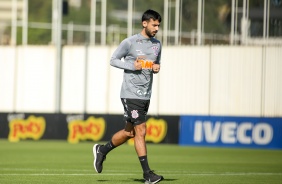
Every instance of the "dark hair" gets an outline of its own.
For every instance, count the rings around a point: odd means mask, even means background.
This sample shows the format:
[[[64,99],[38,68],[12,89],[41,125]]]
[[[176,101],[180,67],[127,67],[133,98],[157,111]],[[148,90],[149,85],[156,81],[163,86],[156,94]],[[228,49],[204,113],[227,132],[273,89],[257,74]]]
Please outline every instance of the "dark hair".
[[[143,13],[142,19],[142,23],[144,21],[150,21],[148,20],[152,19],[155,20],[153,21],[158,20],[160,23],[162,19],[160,14],[157,12],[153,10],[150,9],[146,11]]]

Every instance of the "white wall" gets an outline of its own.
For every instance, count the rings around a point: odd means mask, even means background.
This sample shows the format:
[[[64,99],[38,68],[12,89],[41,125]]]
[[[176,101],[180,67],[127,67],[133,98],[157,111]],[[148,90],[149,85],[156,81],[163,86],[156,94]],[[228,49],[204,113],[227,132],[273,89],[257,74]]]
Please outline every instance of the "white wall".
[[[263,77],[264,85],[262,90],[263,96],[263,106],[262,115],[267,116],[281,116],[282,114],[282,46],[278,47],[269,47],[265,48],[265,56],[263,72],[264,72],[264,79]]]
[[[109,107],[113,105],[112,104],[109,100],[109,94],[116,94],[119,92],[113,92],[109,89],[110,75],[109,68],[110,48],[108,47],[90,47],[88,51],[88,55],[87,76],[87,89],[86,94],[87,98],[86,103],[87,104],[86,108],[86,112],[89,113],[108,113],[109,111]],[[118,91],[118,89],[115,90]]]
[[[210,98],[210,113],[214,115],[221,115],[260,116],[261,110],[261,95],[262,64],[263,56],[261,47],[245,47],[211,46],[211,80],[210,87],[211,85]]]
[[[163,48],[162,55],[162,61],[160,74],[159,107],[160,114],[209,114],[209,80],[210,70],[209,72],[210,64],[209,58],[210,54],[210,47],[193,47],[190,46],[186,47],[171,47]]]
[[[77,113],[83,113],[85,109],[84,107],[85,95],[85,81],[86,75],[85,77],[86,69],[86,47],[76,47],[68,46],[64,47],[62,57],[62,69],[61,98],[61,111],[64,113],[70,113],[74,112]]]
[[[55,83],[55,50],[53,47],[39,46],[31,46],[27,47],[0,47],[0,112],[7,112],[53,112],[55,107],[55,89],[54,91]]]
[[[4,111],[6,112],[13,111],[15,107],[14,108],[15,96],[15,86],[16,70],[15,66],[17,51],[16,47],[0,47],[0,111]]]
[[[149,114],[178,115],[184,114],[203,115],[261,116],[282,116],[282,77],[281,46],[271,47],[241,46],[183,46],[179,47],[163,47],[161,69],[160,73],[154,76],[153,92]],[[107,113],[120,114],[124,112],[119,96],[123,74],[122,70],[109,66],[109,60],[116,47],[106,47],[65,46],[63,50],[61,92],[61,113]],[[47,46],[30,46],[26,47],[0,47],[0,112],[55,112],[56,98],[56,74],[55,47]]]

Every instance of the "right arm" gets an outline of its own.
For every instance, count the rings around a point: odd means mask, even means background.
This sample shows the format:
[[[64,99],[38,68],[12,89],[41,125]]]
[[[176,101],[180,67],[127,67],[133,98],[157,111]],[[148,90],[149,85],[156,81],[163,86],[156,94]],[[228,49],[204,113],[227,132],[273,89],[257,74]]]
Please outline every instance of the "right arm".
[[[112,56],[110,61],[110,65],[121,69],[131,70],[134,71],[138,69],[136,66],[137,64],[138,66],[138,62],[135,60],[134,64],[130,63],[132,62],[126,62],[121,60],[121,59],[126,57],[129,52],[131,45],[130,41],[128,39],[124,39],[115,51]]]

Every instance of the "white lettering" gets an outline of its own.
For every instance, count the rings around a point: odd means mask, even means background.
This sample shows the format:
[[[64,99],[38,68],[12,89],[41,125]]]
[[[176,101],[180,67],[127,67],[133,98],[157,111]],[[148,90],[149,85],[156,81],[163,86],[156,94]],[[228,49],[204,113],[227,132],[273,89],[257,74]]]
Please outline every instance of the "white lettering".
[[[251,123],[245,122],[247,123],[243,123],[238,126],[237,131],[237,136],[238,142],[239,142],[243,144],[251,144],[252,142],[252,140],[250,136],[247,136],[247,131],[251,131],[253,126],[252,123]]]
[[[8,114],[7,118],[9,122],[15,119],[24,119],[25,118],[25,114],[23,113],[19,114]]]
[[[228,143],[233,144],[231,143],[236,143],[235,131],[237,126],[237,124],[233,122],[225,122],[227,123],[223,123],[222,126],[221,139],[223,143]]]
[[[83,120],[84,119],[84,115],[83,114],[79,115],[80,114],[76,115],[67,115],[66,119],[69,124],[71,121],[78,120]]]
[[[200,142],[205,141],[209,143],[215,143],[221,138],[222,143],[235,144],[237,141],[242,144],[252,144],[253,142],[258,145],[264,145],[268,144],[272,141],[273,135],[273,129],[270,124],[264,123],[259,123],[255,125],[249,122],[246,122],[238,124],[235,122],[218,122],[214,123],[207,121],[201,122],[203,121],[196,121],[194,129],[194,142]]]
[[[271,141],[273,137],[273,131],[272,127],[268,124],[264,123],[259,123],[261,124],[257,124],[253,129],[253,135],[252,137],[254,142],[259,145],[265,145],[271,142]]]
[[[197,142],[202,142],[203,138],[202,133],[202,122],[201,121],[197,121],[195,122],[194,135],[194,141]]]
[[[220,128],[221,124],[220,122],[216,122],[214,126],[214,128],[212,128],[212,123],[210,122],[204,122],[203,126],[204,130],[204,134],[207,142],[212,143],[217,142],[219,138],[220,132]]]

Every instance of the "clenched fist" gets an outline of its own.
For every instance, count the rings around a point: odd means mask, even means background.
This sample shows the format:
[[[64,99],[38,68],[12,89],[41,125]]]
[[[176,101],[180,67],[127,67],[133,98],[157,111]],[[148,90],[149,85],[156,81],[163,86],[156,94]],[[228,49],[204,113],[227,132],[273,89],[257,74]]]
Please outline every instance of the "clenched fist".
[[[138,70],[142,70],[142,64],[138,59],[138,57],[134,62],[135,69]]]
[[[155,64],[155,62],[152,66],[153,73],[155,73],[155,74],[159,72],[160,70],[160,64]]]

